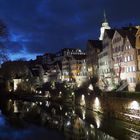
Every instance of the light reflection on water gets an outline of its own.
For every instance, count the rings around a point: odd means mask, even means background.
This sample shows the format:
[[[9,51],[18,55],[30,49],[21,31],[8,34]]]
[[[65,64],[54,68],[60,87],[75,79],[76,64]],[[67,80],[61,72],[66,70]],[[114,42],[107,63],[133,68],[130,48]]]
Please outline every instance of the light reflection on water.
[[[113,136],[119,139],[119,138],[123,138],[124,140],[128,138],[128,133],[126,137],[123,132],[124,131],[120,132],[119,136],[115,134],[115,130],[116,131],[120,130],[116,122],[116,126],[112,123],[113,121],[107,120],[102,117],[97,113],[92,111],[87,110],[83,107],[81,108],[77,107],[77,108],[71,106],[55,104],[47,101],[41,102],[36,102],[16,101],[10,100],[6,102],[5,102],[3,106],[1,106],[2,111],[2,115],[0,117],[0,126],[8,127],[8,129],[13,130],[10,132],[16,133],[21,136],[22,134],[24,138],[32,137],[30,139],[37,138],[30,134],[32,134],[34,134],[33,131],[37,133],[36,134],[40,132],[41,136],[45,135],[43,136],[49,137],[42,132],[44,132],[50,130],[56,130],[61,134],[56,135],[58,140],[64,133],[66,139],[92,139],[101,140],[99,139],[107,140],[111,140],[116,139]],[[96,97],[95,102],[96,106],[99,107],[100,103]],[[33,127],[28,127],[32,125],[29,124],[39,125],[35,128]],[[15,129],[13,128],[19,128],[22,130],[18,131],[14,131]],[[8,120],[8,121],[5,120],[3,115],[5,115]],[[42,129],[42,127],[47,128],[46,130]],[[38,129],[38,132],[34,130]],[[25,133],[29,133],[26,136]],[[24,131],[27,130],[29,131]]]
[[[5,125],[5,121],[4,117],[1,113],[1,109],[0,111],[0,127],[3,127]]]
[[[129,103],[128,108],[136,110],[139,110],[140,109],[140,105],[139,102],[135,101],[133,101]]]
[[[101,108],[101,104],[99,99],[100,98],[96,97],[93,102],[93,110],[97,111],[102,112]]]

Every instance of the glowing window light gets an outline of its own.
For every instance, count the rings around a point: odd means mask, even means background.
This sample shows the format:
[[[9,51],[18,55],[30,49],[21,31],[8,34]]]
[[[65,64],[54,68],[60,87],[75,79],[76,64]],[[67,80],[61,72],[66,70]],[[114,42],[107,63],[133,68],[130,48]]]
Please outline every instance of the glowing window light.
[[[85,96],[83,95],[82,94],[80,104],[81,106],[85,106]]]
[[[60,90],[59,95],[59,99],[61,97],[62,93]]]
[[[96,124],[98,129],[99,128],[101,124],[101,122],[99,118],[99,117],[94,118],[96,119]]]
[[[74,94],[74,92],[72,92],[72,97]]]
[[[87,130],[87,135],[89,135],[89,132]]]
[[[67,127],[68,126],[71,124],[69,120],[67,123]]]
[[[35,104],[33,101],[32,106],[32,107],[36,105]]]
[[[50,102],[48,101],[46,101],[46,107],[49,107],[50,106]]]
[[[93,104],[93,110],[100,111],[101,107],[100,101],[98,97],[96,97]]]
[[[83,94],[81,98],[83,100],[85,100],[85,96]]]
[[[73,109],[72,113],[75,114],[75,111]]]
[[[90,93],[87,94],[90,95]]]
[[[93,128],[94,128],[93,124],[90,124],[90,127]]]
[[[130,110],[131,109],[138,110],[140,109],[140,106],[138,102],[136,101],[132,101],[129,105]]]
[[[95,104],[98,108],[100,106],[100,102],[98,97],[96,97],[95,100]]]
[[[18,112],[18,108],[15,100],[13,105],[14,107],[14,113],[17,113]]]
[[[82,119],[85,120],[85,117],[86,113],[84,109],[82,112]]]
[[[60,106],[60,110],[62,110],[62,106]]]
[[[88,88],[88,89],[93,91],[93,87],[91,83]]]

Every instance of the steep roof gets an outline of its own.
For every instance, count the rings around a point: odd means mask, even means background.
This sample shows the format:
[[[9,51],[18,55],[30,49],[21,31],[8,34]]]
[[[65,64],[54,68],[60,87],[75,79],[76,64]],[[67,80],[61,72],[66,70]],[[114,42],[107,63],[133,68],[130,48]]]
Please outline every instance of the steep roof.
[[[98,40],[88,40],[87,44],[92,46],[94,48],[100,48],[98,49],[102,48],[102,41]]]
[[[129,40],[132,46],[135,47],[135,45],[136,37],[135,37],[138,29],[135,27],[131,26],[129,27],[124,27],[120,29],[116,29],[116,30],[125,40],[126,36]]]
[[[73,58],[77,60],[81,60],[86,59],[86,55],[73,55]]]
[[[130,30],[129,30],[126,35],[128,38],[133,48],[134,46],[135,48],[136,38],[136,34],[138,29],[134,28]]]
[[[105,31],[110,39],[112,39],[115,32],[115,29],[105,29]]]

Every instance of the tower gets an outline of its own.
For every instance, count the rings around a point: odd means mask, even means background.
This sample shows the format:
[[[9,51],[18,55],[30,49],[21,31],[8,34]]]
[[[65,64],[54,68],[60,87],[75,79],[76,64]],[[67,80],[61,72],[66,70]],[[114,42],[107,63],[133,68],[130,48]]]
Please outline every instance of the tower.
[[[104,19],[102,23],[102,27],[100,29],[100,35],[99,40],[103,40],[103,37],[105,29],[111,29],[107,21],[106,14],[104,10]]]

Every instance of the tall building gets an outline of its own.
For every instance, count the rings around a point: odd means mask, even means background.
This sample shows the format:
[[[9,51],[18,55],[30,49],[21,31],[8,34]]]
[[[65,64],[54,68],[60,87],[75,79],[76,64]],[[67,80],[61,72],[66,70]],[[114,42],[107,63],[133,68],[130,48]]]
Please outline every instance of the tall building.
[[[125,27],[127,28],[117,29],[115,32],[112,41],[113,57],[114,63],[114,67],[115,83],[118,84],[121,82],[119,81],[126,81],[128,84],[128,90],[130,91],[134,91],[136,86],[137,61],[136,52],[136,39],[135,37],[137,30],[135,27]]]
[[[104,12],[104,22],[103,20],[102,25],[100,29],[100,35],[99,40],[103,40],[103,36],[104,36],[105,29],[111,29],[107,20],[105,10]]]
[[[115,30],[111,29],[108,30],[107,28],[104,33],[103,39],[102,41],[102,45],[103,47],[102,52],[99,53],[98,58],[98,62],[99,66],[98,69],[99,85],[101,89],[103,89],[108,88],[105,90],[111,90],[113,86],[112,70],[113,69],[112,54],[112,40]]]
[[[86,60],[88,73],[88,77],[94,77],[92,76],[97,75],[98,65],[98,54],[101,52],[102,48],[102,41],[98,40],[88,40],[87,43],[86,52],[87,56]]]
[[[86,59],[86,55],[73,55],[71,58],[70,64],[71,70],[72,79],[76,82],[77,86],[81,86],[83,83],[87,81],[87,74]]]

